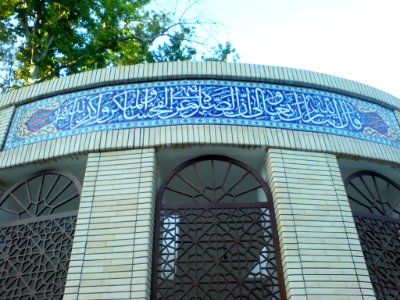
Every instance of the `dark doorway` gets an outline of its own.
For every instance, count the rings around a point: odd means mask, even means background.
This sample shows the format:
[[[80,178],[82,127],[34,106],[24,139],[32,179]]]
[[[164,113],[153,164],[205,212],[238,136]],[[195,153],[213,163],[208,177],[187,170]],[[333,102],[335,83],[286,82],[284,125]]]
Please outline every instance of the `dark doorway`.
[[[248,166],[236,160],[222,156],[201,156],[188,161],[178,167],[163,183],[157,198],[152,298],[158,299],[284,299],[283,285],[279,255],[279,250],[270,191],[261,177]]]

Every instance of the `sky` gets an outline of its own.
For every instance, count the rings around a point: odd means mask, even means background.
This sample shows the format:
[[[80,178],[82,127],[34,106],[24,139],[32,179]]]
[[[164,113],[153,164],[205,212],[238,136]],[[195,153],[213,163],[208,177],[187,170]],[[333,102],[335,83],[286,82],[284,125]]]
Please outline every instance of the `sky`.
[[[238,62],[291,67],[325,73],[360,82],[382,90],[400,98],[400,17],[399,13],[400,0],[239,0],[206,0],[201,8],[203,14],[222,24],[214,33],[215,37],[221,41],[229,40],[237,51],[240,57]]]

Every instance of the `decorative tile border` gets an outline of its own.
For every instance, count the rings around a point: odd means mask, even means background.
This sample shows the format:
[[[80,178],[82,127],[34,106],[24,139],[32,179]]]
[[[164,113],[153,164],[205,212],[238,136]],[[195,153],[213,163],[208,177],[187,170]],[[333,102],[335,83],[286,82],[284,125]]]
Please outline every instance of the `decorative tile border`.
[[[101,130],[188,124],[217,124],[270,127],[337,134],[400,147],[400,129],[393,112],[376,104],[336,94],[310,89],[278,85],[228,81],[204,80],[186,80],[112,86],[62,95],[38,101],[18,107],[7,138],[5,148],[8,149],[45,140]]]

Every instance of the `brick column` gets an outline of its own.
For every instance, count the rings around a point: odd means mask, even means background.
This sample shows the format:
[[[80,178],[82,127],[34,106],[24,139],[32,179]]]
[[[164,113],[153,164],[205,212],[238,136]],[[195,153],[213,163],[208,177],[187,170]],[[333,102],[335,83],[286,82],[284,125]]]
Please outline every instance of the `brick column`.
[[[270,149],[267,154],[266,169],[267,178],[272,191],[277,220],[286,288],[289,299],[375,299],[372,287],[347,198],[337,161],[334,155],[319,153],[274,149]]]
[[[151,264],[153,233],[154,205],[156,182],[156,170],[155,153],[153,149],[144,149],[90,154],[88,160],[70,264],[64,299],[150,299]]]

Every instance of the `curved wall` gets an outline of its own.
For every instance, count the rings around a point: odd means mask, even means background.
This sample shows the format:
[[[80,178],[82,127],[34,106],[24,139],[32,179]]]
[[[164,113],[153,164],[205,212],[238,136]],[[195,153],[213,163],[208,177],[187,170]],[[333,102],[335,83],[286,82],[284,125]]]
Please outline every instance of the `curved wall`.
[[[141,65],[98,70],[74,75],[31,86],[0,96],[0,178],[6,187],[37,171],[48,169],[66,170],[84,182],[64,299],[92,298],[149,299],[150,293],[155,196],[160,182],[182,162],[198,156],[211,154],[224,155],[242,161],[260,172],[271,189],[278,231],[285,289],[288,299],[326,299],[375,298],[345,190],[342,177],[367,167],[399,180],[400,140],[400,99],[363,84],[323,74],[287,68],[254,65],[211,62],[197,63],[179,62]]]
[[[78,153],[86,153],[95,150],[114,150],[134,148],[155,147],[166,145],[209,144],[281,147],[283,148],[334,153],[344,155],[353,155],[396,163],[399,156],[399,127],[395,117],[399,117],[400,106],[399,99],[376,89],[351,81],[327,75],[294,69],[254,65],[219,63],[213,62],[199,63],[179,62],[143,65],[105,69],[74,75],[21,89],[1,96],[0,100],[1,114],[0,134],[1,142],[5,142],[9,126],[16,107],[18,107],[14,122],[20,121],[19,126],[14,124],[9,134],[8,141],[0,155],[1,167],[5,168],[21,164]],[[50,138],[42,141],[37,129],[30,131],[20,126],[22,121],[39,122],[31,116],[39,110],[55,109],[61,99],[70,101],[69,105],[64,104],[64,111],[76,109],[72,102],[83,97],[95,99],[101,93],[138,90],[137,94],[146,93],[146,87],[155,87],[161,89],[177,85],[172,81],[196,79],[188,82],[200,86],[217,86],[225,85],[229,89],[240,87],[239,96],[246,88],[261,89],[263,99],[270,97],[272,103],[283,91],[295,93],[304,98],[310,97],[319,98],[308,109],[315,110],[313,118],[323,111],[323,122],[338,123],[353,121],[353,117],[346,119],[354,110],[371,124],[364,126],[361,133],[357,122],[353,129],[342,126],[332,127],[313,123],[314,119],[309,123],[296,121],[294,115],[290,121],[282,121],[275,111],[266,112],[262,119],[267,124],[261,125],[255,124],[260,118],[251,116],[231,117],[243,113],[233,109],[229,116],[221,119],[220,115],[215,114],[216,122],[202,121],[204,122],[182,121],[187,116],[193,118],[193,112],[188,110],[175,125],[162,126],[149,122],[144,125],[121,123],[116,119],[109,125],[102,120],[96,124],[92,123],[73,134],[74,126],[62,131],[58,129],[39,127]],[[298,103],[289,96],[284,107],[280,104],[276,106],[282,116],[282,109],[290,110],[287,114],[296,115],[291,111]],[[16,143],[13,139],[18,129],[30,144]],[[233,126],[243,120],[251,122],[250,126]],[[160,119],[166,124],[168,120],[155,116],[152,120]],[[55,115],[45,125],[54,122]],[[194,117],[200,120],[199,110]],[[375,128],[364,128],[375,123]],[[342,107],[347,103],[351,103],[349,107]],[[378,133],[380,129],[384,130],[383,134]],[[26,115],[19,113],[24,109]],[[59,147],[61,138],[63,147]],[[257,109],[257,104],[251,103]],[[272,123],[271,118],[277,119]]]

